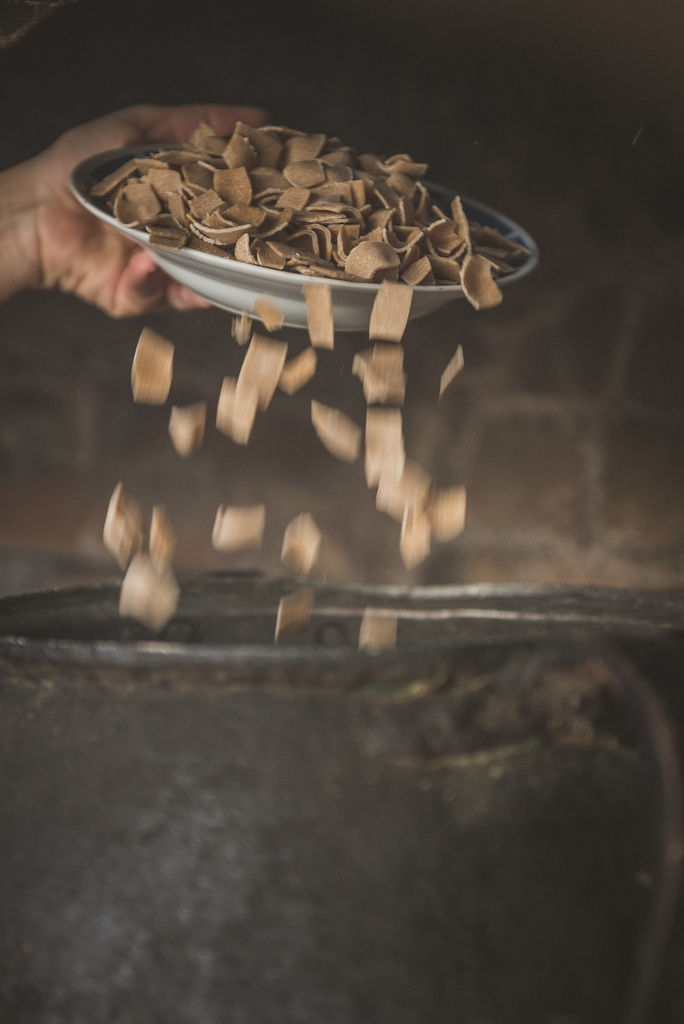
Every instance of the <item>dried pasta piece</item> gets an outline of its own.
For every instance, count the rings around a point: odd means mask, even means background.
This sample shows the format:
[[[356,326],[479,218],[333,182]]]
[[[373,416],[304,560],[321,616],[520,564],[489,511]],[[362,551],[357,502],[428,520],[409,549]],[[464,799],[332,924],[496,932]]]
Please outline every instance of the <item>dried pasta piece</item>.
[[[435,539],[442,542],[452,540],[462,532],[465,524],[466,502],[466,489],[462,486],[455,486],[441,490],[436,490],[431,499],[429,509],[429,514],[433,532]]]
[[[237,391],[257,394],[259,408],[264,411],[268,408],[277,387],[285,363],[287,352],[287,344],[255,333],[246,352],[238,378]]]
[[[368,359],[364,353],[357,353],[351,372],[356,372],[362,381],[364,396],[369,405],[375,403],[383,404],[390,403],[403,404],[405,396],[406,376],[403,371],[403,351],[400,346],[392,344],[375,344]]]
[[[267,217],[267,211],[260,207],[246,204],[234,204],[226,209],[224,216],[234,224],[243,225],[250,225],[255,228],[260,226]]]
[[[153,506],[150,526],[149,549],[150,556],[156,568],[160,571],[171,563],[177,539],[173,529],[165,506],[157,504]]]
[[[414,286],[430,282],[434,283],[434,277],[428,256],[423,256],[403,269],[401,275],[402,279],[409,285]]]
[[[198,402],[184,407],[173,406],[171,410],[168,427],[170,438],[177,453],[183,457],[187,457],[196,451],[201,445],[204,437],[207,406],[206,402]]]
[[[310,135],[295,135],[288,139],[285,145],[285,160],[286,164],[296,163],[303,161],[314,160],[318,157],[326,141],[326,136],[322,133]]]
[[[229,377],[224,377],[217,405],[216,422],[217,429],[232,439],[235,443],[246,445],[250,438],[258,408],[259,396],[257,390],[243,385],[240,389],[235,378]]]
[[[200,195],[202,191],[206,190],[212,187],[213,181],[213,168],[204,166],[198,162],[183,164],[180,171],[184,181],[187,186],[195,186],[194,190],[190,187],[187,191],[192,191],[195,196]]]
[[[252,196],[252,184],[249,173],[243,165],[239,167],[215,170],[213,174],[213,188],[220,197],[232,205],[236,204],[247,205],[251,204]]]
[[[413,288],[406,284],[383,281],[380,286],[374,301],[370,322],[369,335],[371,339],[381,339],[397,342],[402,340],[409,316],[413,295]]]
[[[246,230],[238,239],[235,244],[234,252],[236,260],[246,263],[256,265],[257,261],[251,251],[249,234]]]
[[[286,262],[285,257],[275,249],[270,243],[257,239],[254,245],[254,251],[259,265],[266,268],[280,270],[284,269]]]
[[[392,648],[396,647],[397,635],[397,618],[396,613],[388,609],[380,609],[368,607],[364,610],[359,633],[359,649],[369,649]]]
[[[137,165],[135,159],[131,159],[122,164],[119,168],[112,172],[91,188],[91,195],[96,198],[101,198],[111,193],[119,186],[136,173],[137,169]]]
[[[252,320],[248,315],[243,313],[233,317],[231,329],[232,336],[239,345],[243,346],[248,343],[251,337]]]
[[[361,440],[361,430],[351,419],[341,412],[316,401],[311,402],[311,418],[315,432],[328,451],[342,461],[353,462],[358,458]]]
[[[275,630],[275,638],[276,642],[302,632],[307,626],[310,620],[313,603],[313,590],[302,587],[285,596],[280,600],[277,612]]]
[[[133,398],[135,402],[146,404],[161,405],[166,401],[170,390],[173,372],[174,345],[151,328],[145,327],[142,331],[134,355],[131,372],[131,379]]]
[[[179,172],[170,168],[152,168],[147,171],[146,177],[149,183],[157,195],[162,201],[166,201],[169,196],[177,193],[183,181]]]
[[[500,289],[492,277],[492,263],[483,256],[467,254],[463,262],[461,272],[461,279],[464,294],[476,310],[491,308],[499,304],[503,297]]]
[[[206,140],[215,138],[215,134],[214,130],[209,123],[202,119],[195,128],[190,136],[189,141],[191,145],[199,149],[203,149]]]
[[[143,545],[142,514],[138,503],[128,495],[121,481],[115,488],[111,496],[106,514],[103,532],[104,545],[116,560],[122,569],[126,567],[133,556]]]
[[[197,220],[201,220],[217,210],[222,206],[223,200],[213,189],[208,189],[200,195],[193,198],[189,203],[188,209],[191,216]]]
[[[216,516],[212,534],[212,543],[215,549],[226,552],[261,547],[265,523],[265,506],[263,504],[254,506],[219,506]]]
[[[243,167],[249,170],[256,165],[258,159],[256,150],[249,140],[236,129],[223,152],[223,157],[229,169],[234,169]]]
[[[346,272],[367,281],[378,281],[397,276],[400,261],[398,255],[389,244],[379,241],[360,241],[350,252],[346,260],[345,267]]]
[[[317,364],[317,356],[315,350],[311,347],[307,347],[297,356],[285,363],[278,382],[278,387],[288,395],[292,395],[305,386],[314,376]]]
[[[405,463],[405,450],[403,434],[401,410],[374,407],[367,409],[365,439],[366,443],[365,462],[365,470],[366,480],[369,487],[376,486],[384,474],[388,479],[398,479],[402,474]]]
[[[148,243],[154,247],[174,252],[179,251],[186,245],[188,236],[186,232],[180,232],[173,234],[166,232],[158,232],[152,231],[148,237]]]
[[[318,557],[321,541],[321,533],[313,517],[307,513],[302,513],[294,518],[285,529],[284,534],[281,555],[282,562],[292,570],[302,575],[306,575],[310,572]]]
[[[283,325],[284,321],[284,313],[274,301],[265,297],[257,299],[254,303],[254,311],[269,332],[280,329]]]
[[[307,322],[310,339],[313,346],[332,350],[334,346],[334,326],[331,289],[328,285],[322,284],[320,285],[304,285],[302,289],[305,297],[307,310]]]
[[[440,378],[439,399],[441,400],[445,393],[451,386],[464,367],[464,359],[462,346],[458,345],[456,352],[445,368]]]
[[[156,632],[160,631],[172,617],[177,607],[180,591],[172,570],[167,566],[160,569],[154,563],[151,557],[142,553],[135,555],[128,568],[121,587],[119,603],[119,612],[121,616],[129,616],[141,622]]]
[[[161,211],[161,204],[156,194],[149,184],[142,182],[134,182],[124,186],[117,195],[114,205],[114,215],[124,224],[130,226],[142,225],[149,221]]]
[[[452,258],[447,258],[439,255],[429,254],[428,259],[433,273],[439,284],[440,280],[448,284],[459,284],[461,279],[461,273],[459,264]]]
[[[452,219],[455,223],[457,232],[466,242],[468,253],[471,249],[470,230],[469,223],[465,214],[461,200],[459,196],[455,196],[451,203],[451,209]]]
[[[448,218],[442,218],[429,225],[425,233],[426,237],[432,244],[438,255],[449,256],[459,250],[465,241],[460,233],[458,223]]]
[[[402,523],[405,510],[409,505],[422,510],[427,507],[430,496],[431,482],[430,477],[423,467],[413,460],[406,459],[403,470],[399,477],[392,473],[381,475],[376,494],[376,508]]]
[[[407,505],[403,514],[400,542],[400,554],[407,569],[413,568],[422,562],[429,555],[431,540],[431,519],[426,511],[412,505]]]
[[[256,151],[257,155],[257,163],[260,167],[273,168],[277,166],[282,153],[283,145],[277,135],[265,128],[254,128],[242,122],[238,121],[234,130],[248,139]]]
[[[284,167],[283,172],[283,176],[291,186],[306,188],[312,188],[323,183],[326,179],[326,173],[323,165],[316,159],[310,159],[291,163]]]
[[[275,205],[280,208],[288,208],[299,211],[305,208],[310,200],[311,191],[307,188],[293,186],[288,188],[279,195]]]
[[[256,166],[250,173],[255,199],[258,197],[263,199],[265,190],[274,190],[274,194],[284,191],[288,186],[288,182],[281,172],[272,167],[262,166]]]

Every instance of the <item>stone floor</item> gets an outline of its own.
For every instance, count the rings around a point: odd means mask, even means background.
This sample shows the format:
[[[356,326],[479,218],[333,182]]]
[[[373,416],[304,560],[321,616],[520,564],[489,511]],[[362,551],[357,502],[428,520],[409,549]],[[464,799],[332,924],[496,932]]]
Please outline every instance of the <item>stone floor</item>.
[[[33,153],[68,126],[128,102],[222,96],[263,103],[283,123],[334,130],[354,144],[387,152],[403,148],[431,162],[431,176],[504,210],[527,227],[541,246],[541,262],[534,275],[507,290],[501,308],[478,314],[462,301],[410,326],[405,343],[409,385],[405,414],[407,449],[442,484],[463,482],[468,492],[468,522],[461,539],[436,549],[421,567],[407,574],[397,553],[398,526],[376,513],[359,468],[337,463],[319,445],[308,422],[308,399],[318,397],[361,419],[364,401],[349,371],[354,350],[367,339],[342,335],[311,387],[292,400],[279,395],[245,452],[212,431],[198,457],[183,462],[170,450],[165,411],[132,405],[129,383],[130,361],[142,323],[151,323],[177,345],[177,371],[171,400],[216,399],[221,377],[237,368],[239,351],[229,338],[229,316],[217,311],[116,322],[60,294],[20,294],[0,310],[0,593],[113,575],[100,539],[104,511],[114,483],[121,479],[147,504],[166,502],[179,534],[178,565],[188,568],[251,564],[276,573],[282,527],[298,511],[311,510],[326,536],[319,572],[328,578],[426,582],[547,581],[676,588],[684,581],[684,357],[681,342],[681,226],[673,209],[682,142],[661,117],[657,103],[635,103],[633,86],[607,88],[576,62],[521,64],[497,44],[488,51],[476,35],[462,49],[463,76],[478,85],[465,91],[455,84],[446,44],[416,58],[413,74],[405,71],[412,43],[405,19],[390,32],[391,54],[327,80],[324,94],[310,85],[326,64],[316,45],[326,28],[307,22],[312,45],[306,68],[290,59],[304,22],[272,10],[272,32],[262,39],[261,75],[251,74],[251,51],[230,34],[223,38],[229,70],[217,79],[218,41],[207,38],[200,5],[183,38],[150,10],[125,2],[110,11],[107,37],[97,14],[85,5],[67,9],[1,57],[0,87],[11,86],[17,103],[0,108],[0,161],[6,166]],[[229,560],[213,552],[209,540],[214,511],[219,502],[267,503],[268,524],[263,553]],[[438,377],[459,342],[465,350],[466,369],[445,402],[435,401]],[[366,55],[389,29],[369,12],[363,25]],[[242,39],[256,28],[257,14],[246,14]],[[355,35],[349,25],[340,27],[342,47]],[[284,332],[293,347],[303,343],[297,332]],[[180,61],[186,69],[183,82],[172,71]]]

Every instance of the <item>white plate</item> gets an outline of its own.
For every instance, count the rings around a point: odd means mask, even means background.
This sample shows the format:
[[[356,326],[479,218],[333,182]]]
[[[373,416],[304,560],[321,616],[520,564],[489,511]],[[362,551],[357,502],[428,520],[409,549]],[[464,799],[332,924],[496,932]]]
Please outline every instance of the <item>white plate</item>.
[[[304,277],[291,272],[274,270],[227,259],[187,248],[172,252],[149,246],[147,232],[126,227],[89,197],[92,186],[133,156],[146,155],[163,147],[160,143],[109,151],[89,157],[75,167],[70,177],[71,187],[78,201],[94,215],[148,249],[156,263],[169,275],[212,304],[229,312],[254,314],[254,301],[266,295],[274,298],[284,312],[286,326],[306,328],[306,308],[302,290],[304,284],[324,280],[331,288],[336,329],[343,331],[367,331],[371,312],[378,285]],[[465,213],[470,221],[495,228],[505,236],[527,248],[532,253],[519,268],[498,280],[503,287],[520,279],[534,268],[538,260],[538,248],[529,234],[512,220],[477,201],[462,197]],[[409,319],[419,318],[462,296],[461,285],[416,286]],[[455,193],[440,186],[425,183],[438,203],[448,203]]]

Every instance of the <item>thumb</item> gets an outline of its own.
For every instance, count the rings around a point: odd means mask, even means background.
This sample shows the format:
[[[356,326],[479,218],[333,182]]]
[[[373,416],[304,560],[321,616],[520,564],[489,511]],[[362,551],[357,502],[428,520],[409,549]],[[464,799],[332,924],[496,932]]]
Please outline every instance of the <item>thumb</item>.
[[[137,250],[130,258],[121,273],[114,296],[112,313],[116,316],[124,316],[135,315],[161,308],[165,305],[165,292],[168,279],[146,250]]]

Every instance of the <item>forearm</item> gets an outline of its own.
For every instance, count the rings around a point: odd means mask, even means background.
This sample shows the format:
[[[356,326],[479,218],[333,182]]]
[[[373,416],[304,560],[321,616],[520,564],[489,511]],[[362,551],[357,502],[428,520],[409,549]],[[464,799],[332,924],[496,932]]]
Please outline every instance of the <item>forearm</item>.
[[[0,172],[0,302],[22,290],[39,286],[41,282],[40,262],[37,235],[37,213],[41,200],[34,160],[29,161]]]

